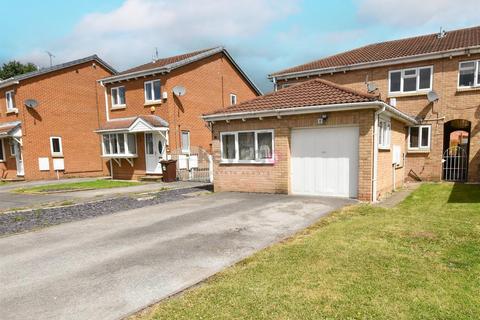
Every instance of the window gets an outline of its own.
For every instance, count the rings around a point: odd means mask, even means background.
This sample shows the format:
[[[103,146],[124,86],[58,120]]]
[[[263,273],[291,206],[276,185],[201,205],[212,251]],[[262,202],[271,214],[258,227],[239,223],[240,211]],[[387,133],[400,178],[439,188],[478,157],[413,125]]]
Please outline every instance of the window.
[[[390,120],[380,118],[378,124],[379,128],[378,147],[382,149],[388,149],[390,148],[391,138],[391,124]]]
[[[112,105],[113,108],[117,107],[121,107],[125,106],[125,89],[122,85],[121,87],[116,87],[111,89],[111,93]]]
[[[409,134],[408,145],[409,149],[417,150],[420,149],[429,149],[430,147],[431,131],[431,126],[427,125],[423,125],[425,126],[418,126],[410,127],[409,130]]]
[[[459,67],[459,74],[458,87],[471,87],[480,85],[480,61],[467,61],[465,62],[460,62]]]
[[[9,144],[10,148],[10,152],[11,156],[16,156],[16,154],[15,141],[12,139],[11,139]]]
[[[5,160],[5,154],[4,143],[4,139],[0,139],[0,162],[4,162]]]
[[[6,92],[6,108],[7,112],[13,112],[17,111],[16,106],[15,108],[14,97],[15,95],[13,90]]]
[[[408,69],[391,71],[389,73],[389,93],[406,93],[431,90],[432,86],[433,66],[429,66],[427,67],[412,68]]]
[[[160,101],[161,99],[161,85],[160,80],[155,80],[151,81],[144,82],[145,100],[147,102],[151,102]]]
[[[182,153],[189,153],[190,151],[190,132],[188,131],[182,131],[181,134],[181,147]]]
[[[237,104],[237,95],[235,94],[230,94],[230,105],[233,105]]]
[[[272,163],[273,159],[273,130],[259,130],[255,131],[225,132],[221,134],[221,160],[225,163]]]
[[[129,156],[133,157],[137,155],[136,140],[135,134],[129,133],[116,133],[114,134],[103,134],[102,141],[103,139],[103,156]]]
[[[59,157],[63,156],[62,143],[61,137],[50,137],[50,139],[51,155],[54,157]]]

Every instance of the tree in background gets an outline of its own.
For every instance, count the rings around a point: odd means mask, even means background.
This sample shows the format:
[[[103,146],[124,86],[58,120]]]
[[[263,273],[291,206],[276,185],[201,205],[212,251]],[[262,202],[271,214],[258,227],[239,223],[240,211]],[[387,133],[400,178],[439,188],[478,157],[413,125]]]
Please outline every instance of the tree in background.
[[[18,61],[13,60],[7,63],[4,63],[2,67],[0,69],[0,79],[4,80],[15,76],[18,75],[37,70],[37,67],[32,63],[28,63],[24,64]]]

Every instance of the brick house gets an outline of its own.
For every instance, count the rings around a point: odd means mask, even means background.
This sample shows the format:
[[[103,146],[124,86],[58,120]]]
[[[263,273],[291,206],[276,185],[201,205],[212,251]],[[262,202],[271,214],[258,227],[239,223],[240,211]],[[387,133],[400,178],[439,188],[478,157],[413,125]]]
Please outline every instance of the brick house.
[[[100,124],[97,106],[97,93],[96,80],[114,74],[115,70],[98,57],[94,55],[0,81],[0,179],[23,179],[34,180],[66,177],[101,176],[107,172],[100,156],[99,137],[93,132]]]
[[[232,105],[244,100],[258,96],[261,92],[242,70],[223,47],[216,47],[152,61],[98,81],[100,125],[96,131],[102,138],[102,156],[113,178],[135,179],[162,174],[161,160],[172,158],[181,159],[178,164],[181,166],[185,157],[201,154],[209,154],[211,150],[211,133],[201,118],[202,114],[213,111],[213,107]]]
[[[406,171],[406,179],[439,181],[443,180],[480,182],[480,117],[480,27],[462,29],[373,44],[274,73],[270,77],[278,88],[284,87],[299,82],[318,77],[355,89],[367,91],[367,83],[372,88],[378,88],[374,91],[382,99],[402,111],[416,118],[420,122],[417,126],[406,129],[407,136]],[[461,151],[449,149],[451,137],[456,137],[463,131],[463,136],[468,138]]]

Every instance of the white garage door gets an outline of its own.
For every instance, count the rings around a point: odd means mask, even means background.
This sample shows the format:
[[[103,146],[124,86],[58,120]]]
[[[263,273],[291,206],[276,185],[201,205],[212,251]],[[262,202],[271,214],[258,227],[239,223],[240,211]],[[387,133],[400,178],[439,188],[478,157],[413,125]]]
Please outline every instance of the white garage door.
[[[291,183],[292,193],[302,195],[314,195],[348,197],[357,197],[358,177],[358,159],[359,131],[358,127],[339,127],[335,128],[292,129],[291,150]]]

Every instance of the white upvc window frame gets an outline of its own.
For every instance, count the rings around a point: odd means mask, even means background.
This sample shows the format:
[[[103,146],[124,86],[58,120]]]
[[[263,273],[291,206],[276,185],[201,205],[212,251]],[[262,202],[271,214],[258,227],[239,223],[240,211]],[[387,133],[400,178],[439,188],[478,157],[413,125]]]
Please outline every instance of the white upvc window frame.
[[[420,66],[422,67],[409,68],[393,70],[389,71],[388,76],[388,89],[389,95],[401,94],[405,94],[405,95],[431,91],[433,87],[433,66]],[[420,84],[420,69],[430,69],[430,84],[429,88],[419,88]],[[400,91],[391,91],[391,77],[392,73],[397,73],[400,72]],[[404,91],[404,78],[416,78],[416,90],[412,91]],[[415,75],[405,75],[405,71],[410,71],[415,69]]]
[[[138,152],[137,137],[135,133],[123,132],[111,132],[102,134],[102,156],[112,158],[134,158],[138,156]],[[109,140],[110,153],[106,152],[105,140],[104,135],[110,135],[108,136],[116,135],[116,141],[117,153],[112,153],[113,149],[112,140],[110,137]],[[130,134],[134,136],[135,149],[136,153],[131,153],[128,146],[128,135]],[[119,153],[120,145],[118,137],[120,135],[124,135],[124,153]]]
[[[0,163],[5,162],[7,157],[6,158],[5,149],[5,140],[7,140],[3,138],[1,139],[0,140],[0,145],[1,143],[0,147],[2,151],[2,157],[0,157]]]
[[[431,146],[432,126],[430,125],[419,125],[415,126],[410,126],[408,129],[408,137],[407,146],[408,150],[415,151],[426,151],[430,150]],[[411,134],[411,128],[413,128],[414,127],[419,128],[418,141],[419,141],[418,146],[419,147],[411,147],[411,140],[410,142]],[[422,146],[423,127],[424,128],[428,128],[428,145],[426,146]]]
[[[119,86],[115,87],[110,88],[111,98],[112,109],[122,109],[126,107],[126,93],[125,86]],[[121,101],[120,96],[120,88],[123,88],[124,96],[124,103],[119,103],[115,104],[114,101],[114,90],[116,90],[116,91],[115,95],[117,99],[117,103]]]
[[[237,95],[232,93],[228,96],[230,97],[230,105],[236,105],[238,100],[237,99]]]
[[[15,140],[11,139],[10,140],[9,146],[10,154],[12,157],[16,156]]]
[[[18,109],[16,108],[15,101],[15,90],[10,90],[5,92],[6,108],[6,112],[9,113],[14,113],[18,112]]]
[[[63,151],[62,138],[58,136],[53,136],[51,137],[50,138],[50,144],[51,156],[54,157],[63,157]],[[53,146],[53,141],[54,139],[58,139],[59,141],[59,146],[60,150],[59,152],[55,152]]]
[[[181,133],[181,138],[180,136],[181,142],[181,152],[184,154],[190,154],[190,152],[191,136],[190,131],[186,130],[182,130]],[[183,143],[183,138],[184,134],[186,134],[188,138],[188,143],[186,147]]]
[[[479,76],[480,68],[480,60],[469,60],[467,61],[460,61],[459,64],[457,82],[457,88],[459,89],[480,87],[480,80]],[[473,85],[471,86],[460,85],[460,71],[462,70],[469,69],[471,68],[462,68],[461,65],[466,63],[474,63],[474,78]]]
[[[275,136],[274,129],[262,129],[258,130],[250,130],[236,131],[220,132],[220,162],[223,164],[271,164],[274,162],[275,154]],[[240,153],[239,142],[238,137],[239,133],[254,133],[255,153],[255,160],[239,160]],[[259,133],[270,133],[272,137],[272,148],[271,153],[272,157],[267,159],[259,159],[258,138]],[[223,136],[232,134],[235,138],[235,159],[227,159],[223,158]]]
[[[162,100],[161,81],[160,79],[154,79],[156,80],[152,80],[146,81],[144,83],[144,93],[145,103],[150,103],[161,102]],[[154,83],[157,82],[160,84],[160,88],[159,97],[158,99],[155,99],[155,94]],[[150,91],[152,99],[149,100],[147,96],[147,84],[151,84],[151,89]]]
[[[391,147],[391,121],[389,118],[379,117],[378,124],[378,148],[384,150],[389,150]]]

